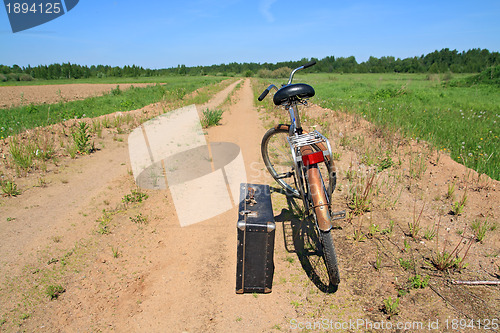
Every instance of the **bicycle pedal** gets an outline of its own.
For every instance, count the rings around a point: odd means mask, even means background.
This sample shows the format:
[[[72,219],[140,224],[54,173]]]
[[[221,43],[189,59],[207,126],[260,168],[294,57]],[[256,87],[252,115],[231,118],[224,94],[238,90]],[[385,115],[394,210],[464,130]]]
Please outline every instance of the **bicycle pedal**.
[[[339,220],[344,219],[346,218],[346,214],[345,210],[341,210],[343,211],[333,212],[331,213],[332,219],[333,220]]]
[[[276,179],[280,179],[289,178],[293,176],[293,173],[291,172],[287,172],[289,173],[284,173],[277,176]]]

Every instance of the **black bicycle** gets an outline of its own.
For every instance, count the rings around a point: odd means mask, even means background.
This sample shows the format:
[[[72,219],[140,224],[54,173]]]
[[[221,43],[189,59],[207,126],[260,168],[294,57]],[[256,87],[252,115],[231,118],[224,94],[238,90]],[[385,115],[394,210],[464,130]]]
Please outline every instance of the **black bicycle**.
[[[340,280],[336,252],[331,233],[332,227],[332,218],[340,219],[345,217],[345,212],[333,213],[331,205],[331,197],[336,185],[336,172],[333,163],[331,146],[327,138],[317,131],[309,132],[302,130],[298,105],[306,105],[308,99],[314,96],[315,92],[312,86],[302,83],[292,84],[294,74],[298,71],[313,66],[316,62],[312,61],[293,70],[290,75],[288,82],[278,89],[273,83],[259,96],[258,100],[262,101],[272,89],[277,90],[273,97],[274,105],[282,106],[288,111],[291,124],[279,124],[267,131],[262,140],[261,149],[264,162],[269,172],[287,194],[303,200],[306,216],[313,217],[318,234],[322,249],[322,255],[328,272],[330,283],[335,286],[339,284]]]

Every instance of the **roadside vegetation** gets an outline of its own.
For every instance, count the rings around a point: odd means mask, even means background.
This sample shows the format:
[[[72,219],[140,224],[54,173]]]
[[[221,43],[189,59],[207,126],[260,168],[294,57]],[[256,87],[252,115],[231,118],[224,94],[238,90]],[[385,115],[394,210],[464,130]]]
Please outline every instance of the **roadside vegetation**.
[[[398,132],[407,137],[428,142],[440,153],[448,154],[457,162],[500,181],[500,97],[497,86],[494,82],[500,78],[500,70],[493,69],[494,77],[482,84],[475,84],[470,86],[456,85],[455,82],[470,82],[469,76],[446,74],[365,74],[337,75],[318,74],[298,77],[298,81],[309,82],[316,90],[316,97],[313,102],[330,109],[359,115],[387,131]],[[492,68],[477,76],[480,77],[493,73]]]
[[[150,104],[161,101],[168,102],[177,101],[183,99],[185,95],[189,94],[201,87],[219,82],[222,78],[206,77],[185,78],[181,76],[171,78],[165,78],[164,83],[144,88],[132,88],[125,90],[120,89],[119,84],[107,94],[100,97],[93,97],[77,101],[65,101],[62,97],[59,103],[47,105],[46,104],[38,105],[31,104],[7,109],[0,109],[0,139],[16,134],[35,127],[49,125],[72,119],[91,118],[120,111],[124,112],[138,109]]]
[[[494,118],[499,116],[498,97],[489,83],[476,84],[469,87],[454,87],[450,82],[466,80],[468,76],[456,75],[398,74],[305,74],[297,76],[295,81],[311,84],[317,91],[312,102],[322,107],[301,108],[301,119],[305,130],[315,128],[328,137],[336,155],[337,188],[333,196],[333,211],[346,210],[347,220],[336,222],[333,232],[341,273],[340,294],[345,295],[363,311],[343,317],[346,306],[336,304],[336,294],[329,295],[320,256],[309,249],[314,242],[303,235],[308,226],[304,220],[299,201],[293,204],[279,193],[273,194],[273,207],[282,217],[286,250],[280,257],[291,263],[298,257],[298,267],[308,279],[278,273],[277,279],[286,285],[296,304],[302,304],[297,312],[305,320],[334,317],[341,321],[357,316],[374,320],[415,320],[451,317],[475,319],[492,316],[499,310],[495,300],[499,293],[486,286],[469,289],[458,287],[452,281],[495,283],[498,277],[498,241],[496,203],[489,192],[496,194],[495,182],[480,173],[498,177],[499,160],[493,158],[498,148],[498,127]],[[289,123],[286,111],[273,105],[271,97],[257,103],[265,127],[269,128],[278,123]],[[489,157],[468,167],[477,167],[479,173],[457,167],[446,155],[462,163],[466,154],[470,164],[473,155],[481,157],[488,151]],[[272,80],[254,80],[255,100]],[[455,108],[461,108],[465,118],[456,116]],[[305,287],[298,293],[294,287],[299,283]],[[452,139],[460,141],[460,145],[452,145]]]

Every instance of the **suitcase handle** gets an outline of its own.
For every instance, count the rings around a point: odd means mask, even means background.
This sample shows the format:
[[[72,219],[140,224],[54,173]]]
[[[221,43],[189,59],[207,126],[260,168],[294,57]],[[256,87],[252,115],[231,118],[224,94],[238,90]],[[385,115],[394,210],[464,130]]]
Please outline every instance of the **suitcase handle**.
[[[248,198],[246,198],[246,203],[247,203],[251,206],[252,206],[258,203],[257,202],[255,199],[255,188],[251,187],[248,187]]]

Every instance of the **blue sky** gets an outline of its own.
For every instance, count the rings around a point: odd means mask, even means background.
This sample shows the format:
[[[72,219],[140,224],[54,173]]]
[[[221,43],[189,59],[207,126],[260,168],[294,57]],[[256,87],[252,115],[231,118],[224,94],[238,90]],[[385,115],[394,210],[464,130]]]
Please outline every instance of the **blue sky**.
[[[491,51],[500,51],[500,1],[423,0],[365,1],[358,0],[328,1],[266,0],[179,0],[175,1],[81,0],[75,8],[57,19],[22,32],[12,33],[5,7],[0,7],[0,64],[22,66],[68,62],[86,65],[100,64],[118,66],[137,64],[146,68],[167,68],[183,64],[187,66],[208,65],[235,62],[274,62],[314,57],[320,59],[327,56],[355,56],[359,63],[370,57],[393,56],[401,58],[417,56],[445,48],[463,51],[473,48],[485,48]]]

